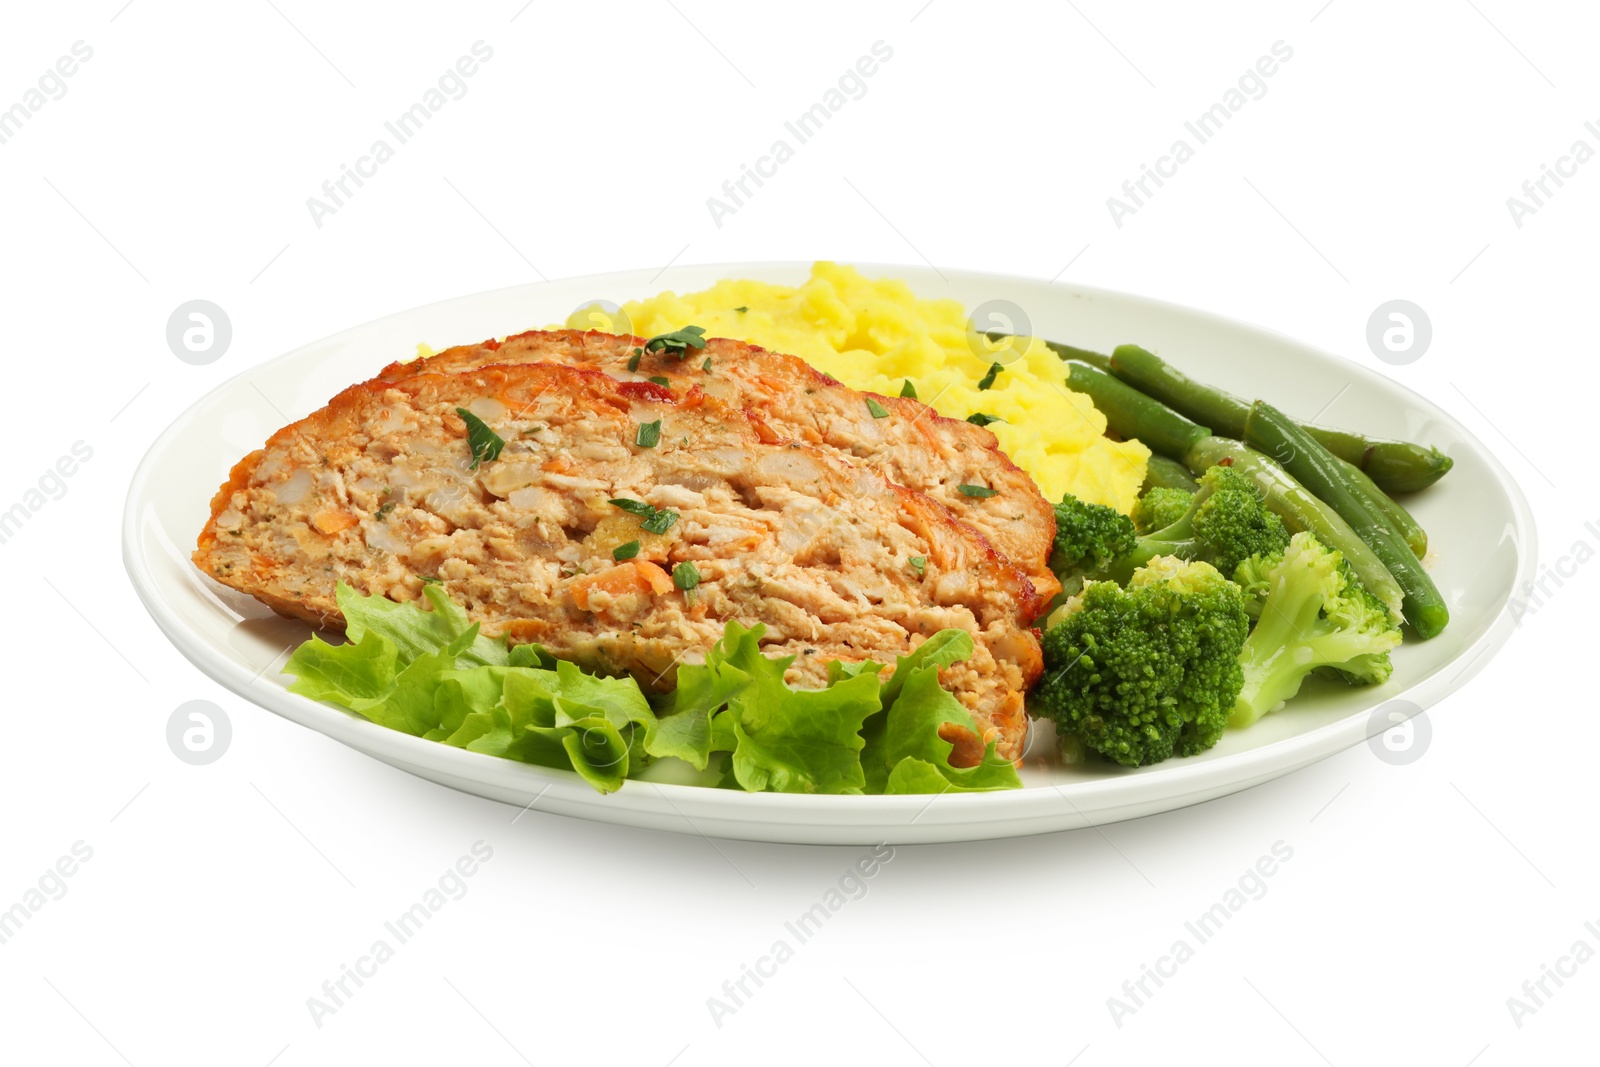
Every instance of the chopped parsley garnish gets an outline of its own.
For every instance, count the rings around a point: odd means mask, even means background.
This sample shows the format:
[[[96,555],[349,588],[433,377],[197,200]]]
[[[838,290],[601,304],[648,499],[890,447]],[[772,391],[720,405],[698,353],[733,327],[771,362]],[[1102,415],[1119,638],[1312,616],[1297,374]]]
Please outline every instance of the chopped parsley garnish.
[[[664,376],[650,376],[647,380],[652,383],[665,387],[670,387],[670,379]]]
[[[911,379],[907,378],[904,382],[900,391],[899,396],[903,398],[908,398],[917,399],[917,391]]]
[[[986,414],[987,413],[978,412],[967,417],[966,421],[973,424],[981,427],[985,427],[996,422],[1006,422],[1003,418]]]
[[[966,496],[976,498],[985,498],[992,497],[998,494],[998,490],[988,487],[969,484],[962,484],[957,487],[959,492]]]
[[[674,567],[672,574],[674,585],[679,589],[686,592],[692,591],[700,582],[701,578],[695,565],[691,562],[686,561],[678,564]]]
[[[702,365],[702,370],[709,373],[712,369],[712,362],[709,356],[705,358],[705,359]]]
[[[614,560],[619,561],[630,560],[638,556],[641,549],[641,541],[636,540],[620,545],[613,549],[612,554]]]
[[[384,521],[397,505],[397,501],[389,500],[381,505],[374,514],[375,521]]]
[[[648,351],[658,351],[670,353],[680,360],[685,357],[689,348],[703,349],[706,344],[704,328],[691,325],[670,333],[659,335],[648,340],[645,347]]]
[[[521,436],[525,437],[530,436],[542,431],[545,428],[541,425],[535,424],[524,428],[521,432]]]
[[[748,311],[748,306],[742,306],[734,309],[737,312],[742,314]]]
[[[639,448],[653,448],[659,443],[661,435],[662,420],[658,419],[653,422],[638,424],[635,443]]]
[[[506,442],[481,419],[465,408],[457,407],[456,412],[467,426],[469,446],[473,457],[471,469],[477,469],[481,463],[494,461],[500,454]]]
[[[635,348],[632,353],[627,363],[627,370],[630,372],[636,372],[640,364],[643,352],[643,349]]]
[[[1001,363],[992,363],[988,371],[978,383],[977,387],[980,391],[987,390],[992,387],[999,373],[1004,369]]]
[[[679,516],[677,512],[666,509],[658,511],[652,516],[643,520],[640,527],[647,532],[658,534],[663,534],[678,520]]]
[[[657,509],[645,502],[626,498],[615,498],[607,501],[612,505],[624,511],[642,518],[646,518],[656,515]]]
[[[914,556],[909,558],[908,562],[911,567],[920,575],[924,573],[926,566],[926,557],[922,556]]]
[[[866,405],[869,412],[873,418],[886,418],[889,414],[888,410],[871,398],[869,396],[866,400]]]
[[[435,576],[424,576],[418,575],[417,578],[425,584],[442,584],[442,579]]]
[[[642,501],[622,498],[608,500],[611,505],[641,518],[641,529],[656,534],[664,534],[678,519],[678,513],[667,509],[658,509]]]

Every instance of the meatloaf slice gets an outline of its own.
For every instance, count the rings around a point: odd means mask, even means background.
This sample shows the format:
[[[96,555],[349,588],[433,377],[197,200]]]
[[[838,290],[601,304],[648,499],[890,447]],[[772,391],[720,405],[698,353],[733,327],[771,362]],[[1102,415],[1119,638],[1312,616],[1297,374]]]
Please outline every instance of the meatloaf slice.
[[[649,352],[641,339],[592,331],[532,331],[495,341],[449,349],[425,360],[393,364],[379,374],[390,382],[418,373],[450,373],[478,366],[546,361],[596,368],[625,381],[665,376],[676,388],[693,385],[750,413],[767,440],[794,440],[838,450],[853,464],[875,470],[891,481],[926,493],[981,533],[1030,577],[1037,592],[1047,602],[1061,587],[1047,565],[1054,535],[1054,510],[1028,475],[1003,454],[990,430],[959,420],[945,418],[918,400],[863,393],[842,384],[798,358],[734,340],[710,339],[705,350]],[[998,490],[994,496],[974,496],[962,491],[962,485]]]
[[[523,364],[354,385],[308,418],[281,430],[237,465],[217,494],[193,559],[206,573],[286,614],[338,629],[343,623],[334,600],[337,581],[399,601],[418,600],[425,578],[438,581],[487,633],[530,642],[602,673],[629,673],[658,691],[673,686],[678,662],[701,662],[728,620],[765,624],[764,651],[797,657],[788,677],[795,685],[825,685],[827,661],[891,660],[947,626],[973,634],[976,654],[940,675],[1008,758],[1018,757],[1025,730],[1022,693],[1043,667],[1036,633],[1026,627],[1041,605],[1029,579],[937,502],[815,446],[765,441],[754,419],[697,388],[667,388],[557,364]],[[476,462],[459,408],[475,414],[506,442],[497,457]],[[981,738],[958,739],[957,758],[981,755]],[[646,527],[639,512],[653,508],[677,518]]]

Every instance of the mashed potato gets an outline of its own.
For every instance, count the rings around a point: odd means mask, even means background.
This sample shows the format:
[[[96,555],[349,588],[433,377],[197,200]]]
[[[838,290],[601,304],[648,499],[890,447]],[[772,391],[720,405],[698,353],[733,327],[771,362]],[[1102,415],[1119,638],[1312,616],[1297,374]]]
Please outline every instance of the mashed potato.
[[[852,267],[819,261],[807,282],[797,288],[744,280],[724,280],[701,292],[680,295],[669,292],[624,305],[616,329],[647,337],[697,324],[710,336],[729,337],[798,356],[854,388],[897,396],[909,378],[919,398],[946,416],[964,419],[978,412],[1005,420],[988,425],[1007,454],[1032,476],[1048,499],[1059,500],[1064,492],[1129,513],[1143,481],[1149,450],[1138,441],[1116,442],[1104,437],[1106,422],[1087,397],[1065,389],[1062,361],[1039,340],[1029,339],[1025,351],[1013,346],[997,349],[969,329],[967,311],[955,300],[919,300],[903,282],[891,279],[868,280]],[[599,312],[575,312],[568,326],[594,329]],[[996,360],[1005,365],[987,390],[978,386]]]

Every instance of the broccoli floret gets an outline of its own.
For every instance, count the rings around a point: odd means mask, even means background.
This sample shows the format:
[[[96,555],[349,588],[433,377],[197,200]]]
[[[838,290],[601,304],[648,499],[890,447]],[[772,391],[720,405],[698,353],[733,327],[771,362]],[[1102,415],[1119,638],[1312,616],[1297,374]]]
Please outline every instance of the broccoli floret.
[[[1309,533],[1298,533],[1279,556],[1251,558],[1240,564],[1235,576],[1249,597],[1259,602],[1259,619],[1239,655],[1244,680],[1228,723],[1234,727],[1247,727],[1297,694],[1305,677],[1314,671],[1336,673],[1352,684],[1380,684],[1393,673],[1389,652],[1401,643],[1402,634],[1391,622],[1386,606],[1363,586],[1337,551],[1327,549]]]
[[[1270,575],[1273,568],[1281,559],[1281,552],[1263,555],[1256,554],[1242,561],[1236,568],[1233,575],[1234,582],[1240,586],[1244,599],[1245,607],[1252,620],[1259,618],[1271,584]]]
[[[1251,479],[1226,466],[1213,466],[1201,477],[1198,490],[1192,495],[1190,507],[1181,518],[1138,539],[1131,551],[1098,574],[1120,582],[1155,556],[1169,555],[1211,563],[1225,574],[1232,574],[1242,561],[1254,555],[1277,555],[1288,544],[1289,535],[1280,518],[1267,508]]]
[[[1098,574],[1115,561],[1129,554],[1134,548],[1137,537],[1132,519],[1109,507],[1085,502],[1067,493],[1060,504],[1054,505],[1056,529],[1050,561],[1051,568],[1065,584],[1073,578]]]
[[[1029,697],[1029,712],[1054,721],[1065,759],[1084,749],[1126,766],[1144,766],[1177,755],[1192,755],[1211,748],[1221,735],[1243,682],[1238,656],[1249,628],[1239,589],[1209,564],[1162,556],[1132,575],[1125,590],[1112,582],[1091,582],[1052,616],[1043,640],[1045,677]]]
[[[1221,465],[1212,467],[1201,478],[1196,493],[1154,489],[1141,500],[1132,519],[1106,507],[1077,500],[1069,494],[1055,507],[1057,527],[1050,565],[1068,591],[1075,591],[1084,580],[1109,580],[1125,585],[1136,571],[1160,555],[1209,562],[1226,576],[1252,555],[1275,556],[1287,546],[1290,537],[1281,520],[1267,508],[1249,477]],[[1181,500],[1187,505],[1175,519],[1141,535],[1135,523],[1142,517],[1150,521],[1169,517]]]
[[[1280,518],[1266,507],[1260,494],[1249,478],[1228,467],[1216,466],[1201,479],[1202,491],[1211,487],[1211,494],[1200,503],[1192,518],[1193,533],[1200,548],[1200,557],[1226,574],[1232,573],[1242,561],[1252,556],[1281,553],[1289,543],[1290,537]]]
[[[1138,500],[1133,510],[1132,517],[1138,532],[1142,534],[1162,529],[1179,521],[1188,513],[1192,505],[1194,494],[1181,488],[1153,487]]]

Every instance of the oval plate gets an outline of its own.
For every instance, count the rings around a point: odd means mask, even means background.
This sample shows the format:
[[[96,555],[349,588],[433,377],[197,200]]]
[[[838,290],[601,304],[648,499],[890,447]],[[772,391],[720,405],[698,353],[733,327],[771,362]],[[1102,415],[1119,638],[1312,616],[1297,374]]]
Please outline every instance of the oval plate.
[[[1454,616],[1446,633],[1428,643],[1410,641],[1394,653],[1395,675],[1383,686],[1364,689],[1312,683],[1291,706],[1245,731],[1230,731],[1210,753],[1137,770],[1060,767],[1036,745],[1023,770],[1026,788],[1002,793],[919,797],[765,795],[633,780],[604,797],[572,774],[508,761],[401,734],[289,692],[276,668],[310,629],[207,579],[188,558],[227,469],[291,417],[300,418],[422,342],[440,348],[562,321],[572,310],[599,299],[621,302],[665,290],[692,291],[729,276],[797,285],[809,275],[809,264],[729,264],[630,272],[517,287],[450,300],[368,323],[276,358],[227,382],[190,408],[154,443],[133,477],[124,517],[123,558],[138,594],[162,631],[200,670],[246,699],[411,773],[451,787],[520,807],[642,827],[766,841],[816,843],[937,842],[1024,835],[1102,824],[1190,805],[1267,781],[1366,740],[1375,708],[1398,698],[1426,708],[1463,684],[1505,642],[1514,624],[1506,610],[1512,591],[1534,572],[1534,525],[1526,503],[1509,475],[1481,443],[1441,409],[1378,375],[1275,334],[1193,310],[1124,294],[990,275],[887,265],[862,265],[866,275],[903,278],[921,297],[953,297],[969,308],[997,298],[1024,308],[1038,336],[1105,351],[1129,339],[1170,355],[1196,377],[1245,395],[1265,395],[1291,414],[1317,413],[1337,397],[1327,421],[1356,430],[1437,445],[1455,458],[1455,469],[1438,486],[1406,502],[1434,537],[1432,572]]]

